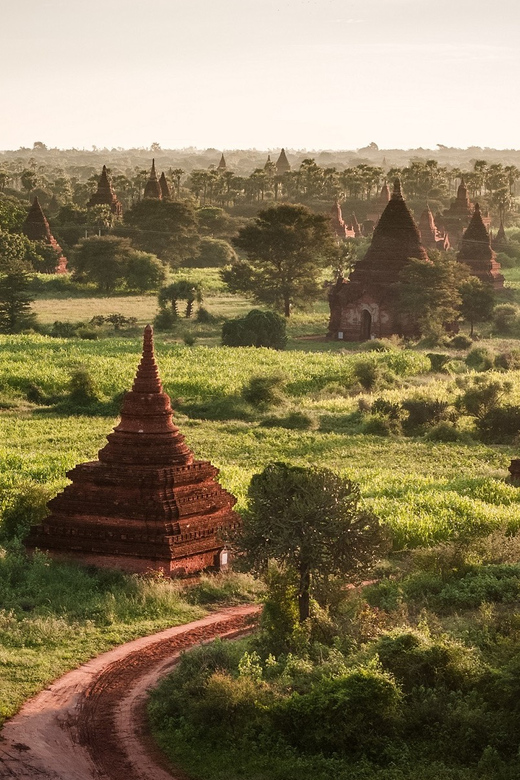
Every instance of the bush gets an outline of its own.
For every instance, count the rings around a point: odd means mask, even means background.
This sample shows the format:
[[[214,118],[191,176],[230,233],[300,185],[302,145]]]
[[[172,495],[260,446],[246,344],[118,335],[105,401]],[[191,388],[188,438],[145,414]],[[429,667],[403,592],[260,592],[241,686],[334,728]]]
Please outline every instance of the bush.
[[[276,313],[254,309],[249,312],[245,317],[230,320],[223,325],[222,332],[222,345],[227,346],[243,346],[266,347],[280,350],[285,348],[287,340],[285,319]]]
[[[178,322],[178,316],[169,308],[160,308],[159,311],[153,320],[154,328],[160,331],[167,331],[172,329]]]
[[[468,367],[476,371],[487,371],[494,367],[494,353],[489,348],[481,346],[472,349],[467,356],[465,362]]]
[[[90,373],[84,368],[79,368],[71,373],[69,384],[69,396],[70,400],[73,404],[81,407],[88,406],[94,403],[98,403],[100,399],[99,393],[96,385]]]
[[[211,267],[223,267],[236,261],[238,256],[232,246],[225,240],[207,237],[200,240],[197,253],[193,258],[188,261],[187,265],[200,268]]]
[[[431,372],[442,372],[446,370],[446,364],[451,360],[450,356],[445,354],[439,353],[429,353],[425,356],[430,360],[431,368]]]
[[[401,433],[401,425],[396,421],[389,418],[374,414],[367,417],[363,424],[362,431],[366,434],[381,436],[388,436]]]
[[[275,374],[268,376],[252,376],[247,385],[242,388],[241,395],[246,402],[256,407],[268,406],[280,403],[283,399],[283,389],[285,382],[283,375],[279,374]]]
[[[48,336],[59,338],[72,338],[77,337],[79,328],[86,324],[82,322],[76,323],[69,322],[55,321],[48,331]]]
[[[205,324],[209,324],[215,322],[217,318],[213,315],[204,307],[200,306],[198,310],[195,318],[198,323]]]
[[[458,334],[448,341],[448,345],[450,348],[457,349],[469,349],[473,343],[473,340],[468,336],[464,334]]]
[[[464,438],[453,424],[446,422],[439,422],[430,429],[426,434],[425,438],[430,441],[437,442],[451,442],[460,441]]]
[[[495,358],[494,364],[496,368],[502,369],[506,371],[509,370],[516,370],[520,369],[520,350],[514,349],[510,351],[498,354]]]
[[[366,341],[360,344],[360,349],[364,351],[373,352],[386,352],[391,351],[396,349],[396,345],[391,341],[387,339],[371,339],[373,340]]]
[[[505,394],[511,390],[511,382],[490,381],[482,377],[478,377],[457,399],[455,403],[456,408],[460,411],[478,419],[482,418],[488,414],[491,410],[499,405],[500,400]]]
[[[507,335],[513,333],[518,325],[519,311],[515,305],[506,303],[495,306],[493,313],[493,326],[496,333],[503,335]]]
[[[369,358],[356,360],[353,365],[353,374],[355,379],[361,386],[365,390],[370,392],[376,389],[381,384],[383,377],[383,371],[381,365],[374,360]]]
[[[404,400],[401,407],[409,414],[402,425],[409,431],[424,428],[452,418],[456,414],[455,410],[450,410],[448,402],[434,399],[424,398],[417,398]]]
[[[136,250],[132,250],[128,255],[125,271],[125,285],[131,290],[135,290],[141,292],[152,290],[156,290],[164,283],[166,276],[165,265],[153,254]]]
[[[316,418],[309,414],[299,411],[295,411],[283,416],[273,416],[265,417],[260,424],[264,427],[279,427],[291,430],[311,430],[317,428],[317,422]]]
[[[46,505],[51,496],[48,489],[40,485],[25,485],[16,491],[11,491],[7,504],[4,509],[0,526],[0,539],[4,540],[23,539],[27,536],[31,526],[40,523],[47,514]]]
[[[491,443],[505,443],[513,441],[520,434],[520,407],[511,405],[492,407],[483,415],[478,419],[476,425],[483,441]]]

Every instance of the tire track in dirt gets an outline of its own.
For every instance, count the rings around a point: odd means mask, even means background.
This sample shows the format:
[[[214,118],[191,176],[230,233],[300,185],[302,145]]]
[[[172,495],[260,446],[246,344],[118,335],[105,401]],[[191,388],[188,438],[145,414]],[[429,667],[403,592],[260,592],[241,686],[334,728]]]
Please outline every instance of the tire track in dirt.
[[[0,734],[0,778],[23,780],[162,780],[172,780],[173,775],[145,729],[147,693],[174,665],[184,650],[217,637],[234,638],[249,631],[259,611],[259,607],[248,605],[225,609],[189,624],[168,629],[157,634],[132,641],[98,657],[62,677],[24,705],[18,714],[5,724]]]

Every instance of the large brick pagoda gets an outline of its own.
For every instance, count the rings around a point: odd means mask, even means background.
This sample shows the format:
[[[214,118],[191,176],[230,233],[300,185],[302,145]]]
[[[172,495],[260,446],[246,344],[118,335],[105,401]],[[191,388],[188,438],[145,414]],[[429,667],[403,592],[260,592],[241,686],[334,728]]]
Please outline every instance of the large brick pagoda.
[[[504,285],[504,278],[500,271],[500,265],[496,259],[496,254],[491,245],[490,237],[483,220],[478,203],[476,203],[471,221],[463,235],[460,250],[457,256],[458,261],[467,265],[470,269],[471,273],[485,283],[492,285],[494,289],[501,289]]]
[[[51,232],[49,223],[41,207],[38,197],[35,197],[22,227],[23,232],[31,241],[42,241],[51,247],[56,254],[56,273],[67,273],[67,259],[63,254],[61,247]]]
[[[364,258],[357,262],[348,280],[340,278],[329,293],[330,316],[328,337],[350,341],[361,341],[398,334],[408,336],[415,336],[415,324],[398,315],[396,286],[400,272],[408,263],[410,258],[429,259],[421,242],[418,228],[402,196],[400,182],[396,178],[392,195],[375,228],[371,244]]]
[[[158,179],[155,166],[155,159],[153,159],[149,178],[145,185],[143,198],[147,199],[151,199],[162,200],[162,193],[161,186]]]
[[[122,217],[122,206],[114,190],[110,180],[106,166],[103,164],[102,172],[98,181],[98,185],[96,190],[92,195],[87,204],[87,208],[99,205],[106,205],[110,207],[112,213],[118,218]]]
[[[26,545],[31,550],[37,548],[48,551],[52,556],[74,559],[82,563],[118,568],[133,572],[160,571],[173,576],[189,575],[208,568],[219,569],[227,562],[220,534],[223,530],[236,527],[241,520],[233,509],[235,498],[221,487],[217,480],[218,470],[210,462],[196,460],[173,421],[169,396],[163,391],[154,355],[152,327],[145,328],[143,352],[132,389],[124,397],[120,422],[107,438],[108,442],[99,453],[99,460],[80,464],[66,474],[73,482],[47,504],[51,514],[39,525],[32,527]]]

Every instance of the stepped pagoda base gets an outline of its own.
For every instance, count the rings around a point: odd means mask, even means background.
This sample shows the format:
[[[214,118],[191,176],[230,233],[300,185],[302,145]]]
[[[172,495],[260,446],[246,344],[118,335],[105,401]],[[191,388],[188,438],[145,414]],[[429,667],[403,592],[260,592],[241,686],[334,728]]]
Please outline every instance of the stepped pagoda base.
[[[120,422],[108,437],[108,443],[99,453],[99,460],[80,464],[66,474],[72,483],[48,503],[50,513],[41,524],[32,527],[26,542],[27,550],[43,549],[54,557],[138,573],[158,571],[170,576],[189,576],[206,569],[220,570],[227,567],[227,555],[222,538],[223,533],[238,526],[241,518],[232,510],[236,500],[217,481],[218,470],[210,462],[196,460],[173,421],[170,400],[162,389],[153,352],[152,330],[149,325],[145,331],[143,355],[131,392],[127,393],[123,403]]]

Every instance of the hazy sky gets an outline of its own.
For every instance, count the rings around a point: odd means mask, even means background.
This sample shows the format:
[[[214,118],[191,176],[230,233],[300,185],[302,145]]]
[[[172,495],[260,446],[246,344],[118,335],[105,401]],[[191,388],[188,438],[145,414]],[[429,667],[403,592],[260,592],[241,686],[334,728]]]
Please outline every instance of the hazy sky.
[[[40,141],[59,147],[112,147],[147,146],[156,140],[164,147],[268,148],[353,149],[374,141],[381,147],[489,146],[520,149],[520,54],[519,37],[520,5],[514,0],[313,0],[2,0],[2,23],[0,33],[0,92],[3,120],[0,124],[0,149],[14,149]]]

